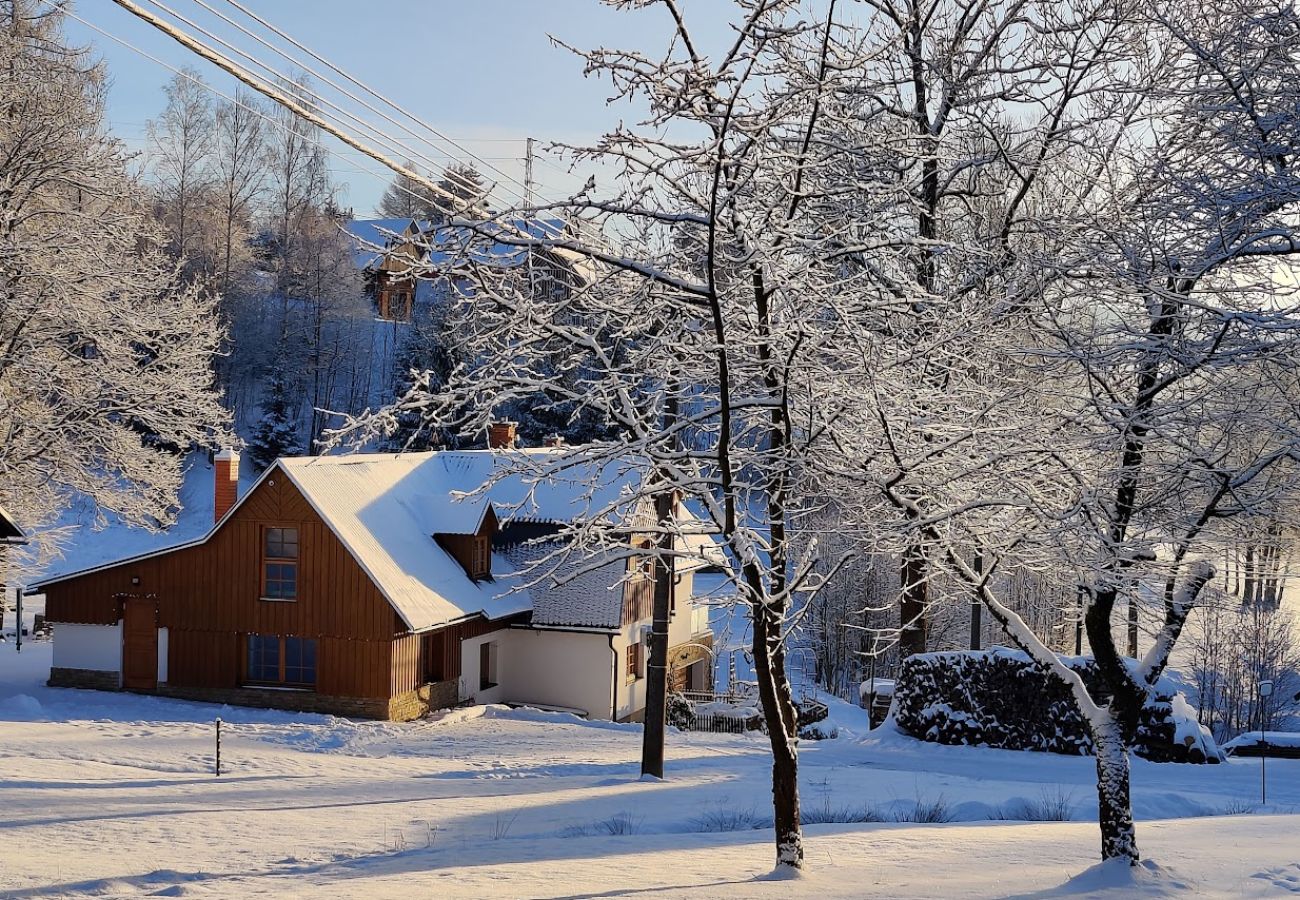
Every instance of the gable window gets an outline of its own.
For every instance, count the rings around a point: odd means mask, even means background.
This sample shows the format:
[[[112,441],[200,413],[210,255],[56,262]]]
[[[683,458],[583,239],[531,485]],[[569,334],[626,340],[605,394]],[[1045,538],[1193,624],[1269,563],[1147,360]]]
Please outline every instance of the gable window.
[[[311,688],[316,685],[316,643],[314,639],[268,635],[249,635],[247,639],[247,682],[260,685]]]
[[[471,552],[472,556],[471,563],[472,577],[476,579],[488,578],[491,574],[490,555],[490,541],[487,535],[476,535],[473,539]]]
[[[279,527],[268,527],[264,529],[262,598],[272,600],[296,600],[298,584],[299,537],[297,528]]]
[[[644,644],[639,642],[628,645],[626,664],[626,683],[632,683],[643,677],[643,668],[642,664],[644,653]]]
[[[497,673],[497,642],[486,642],[480,645],[479,690],[486,690],[498,686]]]

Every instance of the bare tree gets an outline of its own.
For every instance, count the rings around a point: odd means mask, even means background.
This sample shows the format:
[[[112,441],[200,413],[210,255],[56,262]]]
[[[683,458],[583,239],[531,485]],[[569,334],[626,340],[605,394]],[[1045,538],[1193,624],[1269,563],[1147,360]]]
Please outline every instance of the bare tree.
[[[840,76],[829,63],[835,4],[818,23],[799,22],[791,2],[744,2],[736,4],[735,43],[719,56],[704,56],[675,2],[660,2],[674,37],[662,61],[613,50],[581,52],[589,71],[611,79],[619,96],[640,99],[652,111],[641,128],[619,128],[595,148],[573,152],[612,163],[619,171],[619,190],[611,197],[582,196],[562,205],[566,214],[587,219],[579,235],[528,235],[509,227],[513,214],[466,227],[490,247],[536,248],[576,259],[590,277],[574,290],[530,292],[527,283],[477,259],[501,256],[473,249],[428,276],[461,275],[474,285],[465,351],[479,362],[433,394],[420,384],[396,407],[352,425],[348,435],[361,440],[397,428],[402,413],[419,409],[434,427],[481,433],[496,410],[542,392],[609,426],[609,437],[534,458],[526,474],[539,482],[559,477],[580,461],[630,467],[640,474],[634,494],[611,500],[610,515],[573,526],[570,547],[577,552],[620,545],[627,516],[673,494],[700,507],[708,531],[722,541],[737,562],[731,575],[750,618],[759,695],[773,754],[773,794],[777,867],[803,866],[797,773],[798,715],[786,668],[789,613],[822,580],[792,542],[803,472],[818,449],[826,409],[816,389],[834,369],[834,354],[845,329],[845,271],[804,238],[807,172],[825,165],[835,150],[814,143],[823,98]],[[650,517],[662,574],[681,544],[663,539],[682,527],[676,519]],[[592,238],[602,228],[624,236],[616,249]]]
[[[1018,328],[1010,357],[1003,309],[962,320],[962,330],[980,336],[957,345],[966,355],[997,346],[1000,365],[986,352],[976,372],[957,364],[946,366],[947,395],[965,397],[964,408],[945,407],[941,427],[918,436],[913,424],[918,401],[927,409],[939,399],[877,379],[874,408],[885,446],[866,463],[875,486],[906,523],[905,533],[932,543],[943,566],[972,586],[1014,643],[1071,686],[1096,742],[1102,857],[1137,861],[1125,746],[1200,594],[1211,578],[1223,520],[1261,518],[1285,503],[1300,446],[1292,389],[1300,344],[1300,306],[1271,277],[1271,260],[1294,251],[1289,212],[1300,195],[1290,153],[1295,129],[1294,14],[1244,2],[1150,8],[1144,26],[1162,35],[1157,56],[1137,58],[1119,74],[1143,74],[1140,109],[1104,142],[1079,141],[1052,178],[1061,197],[1088,199],[1070,210],[1080,216],[1076,232],[1052,266],[1064,275],[1013,308]],[[1102,677],[1101,691],[1093,695],[1001,597],[989,573],[1023,565],[1066,568],[1086,591],[1085,632]],[[1143,585],[1154,586],[1163,616],[1153,644],[1141,660],[1125,662],[1115,642],[1116,609]],[[984,547],[985,571],[976,571],[961,548]]]
[[[65,44],[58,15],[24,2],[4,1],[0,10],[0,95],[5,125],[0,130],[0,326],[0,502],[31,524],[51,522],[75,491],[90,496],[101,510],[116,512],[128,521],[157,527],[171,520],[181,479],[181,458],[174,449],[210,442],[225,426],[226,416],[212,382],[211,363],[220,335],[212,304],[194,284],[183,284],[178,267],[164,251],[165,236],[149,220],[147,200],[128,173],[121,146],[104,134],[103,71],[83,53]]]
[[[168,102],[158,119],[148,121],[148,131],[152,146],[152,170],[158,185],[162,219],[168,231],[170,251],[186,262],[187,272],[209,271],[212,260],[202,259],[201,248],[205,239],[204,215],[212,200],[208,193],[214,182],[211,166],[216,134],[216,121],[212,102],[201,76],[193,69],[185,68],[163,88]]]

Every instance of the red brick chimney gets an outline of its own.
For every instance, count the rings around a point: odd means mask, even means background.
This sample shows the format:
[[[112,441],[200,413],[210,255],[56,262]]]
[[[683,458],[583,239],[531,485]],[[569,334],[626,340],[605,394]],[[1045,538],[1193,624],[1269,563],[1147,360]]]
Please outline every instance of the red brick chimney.
[[[566,446],[565,438],[559,434],[555,434],[548,436],[545,440],[545,446],[551,448],[562,448]]]
[[[517,438],[517,423],[510,421],[500,421],[489,424],[488,443],[490,449],[507,449],[515,447]]]
[[[220,521],[238,500],[239,452],[229,448],[224,448],[215,456],[214,522]]]

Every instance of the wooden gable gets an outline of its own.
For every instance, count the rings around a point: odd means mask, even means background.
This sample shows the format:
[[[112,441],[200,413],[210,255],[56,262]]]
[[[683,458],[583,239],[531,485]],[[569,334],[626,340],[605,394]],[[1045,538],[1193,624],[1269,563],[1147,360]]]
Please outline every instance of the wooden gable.
[[[121,617],[120,597],[127,595],[154,596],[159,604],[158,626],[173,629],[340,637],[358,640],[385,640],[408,630],[374,583],[279,467],[271,470],[214,533],[202,542],[122,562],[51,584],[46,589],[47,619],[57,623],[114,624]],[[298,597],[290,601],[262,600],[262,556],[265,528],[288,527],[299,529]]]

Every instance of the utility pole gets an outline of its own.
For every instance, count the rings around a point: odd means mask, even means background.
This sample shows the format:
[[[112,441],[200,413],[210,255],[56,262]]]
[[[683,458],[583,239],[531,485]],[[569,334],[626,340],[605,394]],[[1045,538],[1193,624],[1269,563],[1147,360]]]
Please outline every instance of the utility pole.
[[[970,603],[970,649],[974,651],[982,650],[982,603],[980,594],[977,590],[972,596]],[[984,568],[983,552],[977,551],[973,563],[973,567],[976,573],[982,575]]]
[[[641,773],[660,779],[664,777],[668,657],[668,634],[676,569],[671,554],[673,546],[672,514],[675,498],[671,490],[666,488],[655,496],[656,518],[661,532],[654,567],[653,615],[647,669],[646,703],[644,717],[643,747]]]
[[[15,626],[16,652],[21,653],[23,637],[23,623],[22,588],[15,586],[16,620]]]
[[[646,702],[644,717],[642,762],[641,773],[660,779],[664,777],[668,659],[668,632],[676,580],[675,575],[673,512],[678,499],[668,479],[663,478],[654,497],[656,520],[659,531],[658,548],[654,563],[654,585],[652,623],[647,671]],[[674,433],[678,416],[677,380],[671,376],[668,381],[662,419],[663,431],[670,447],[675,448],[679,445]]]
[[[534,186],[533,171],[534,149],[534,138],[528,137],[526,141],[525,170],[524,180],[525,194],[525,208],[531,211],[534,205]]]

